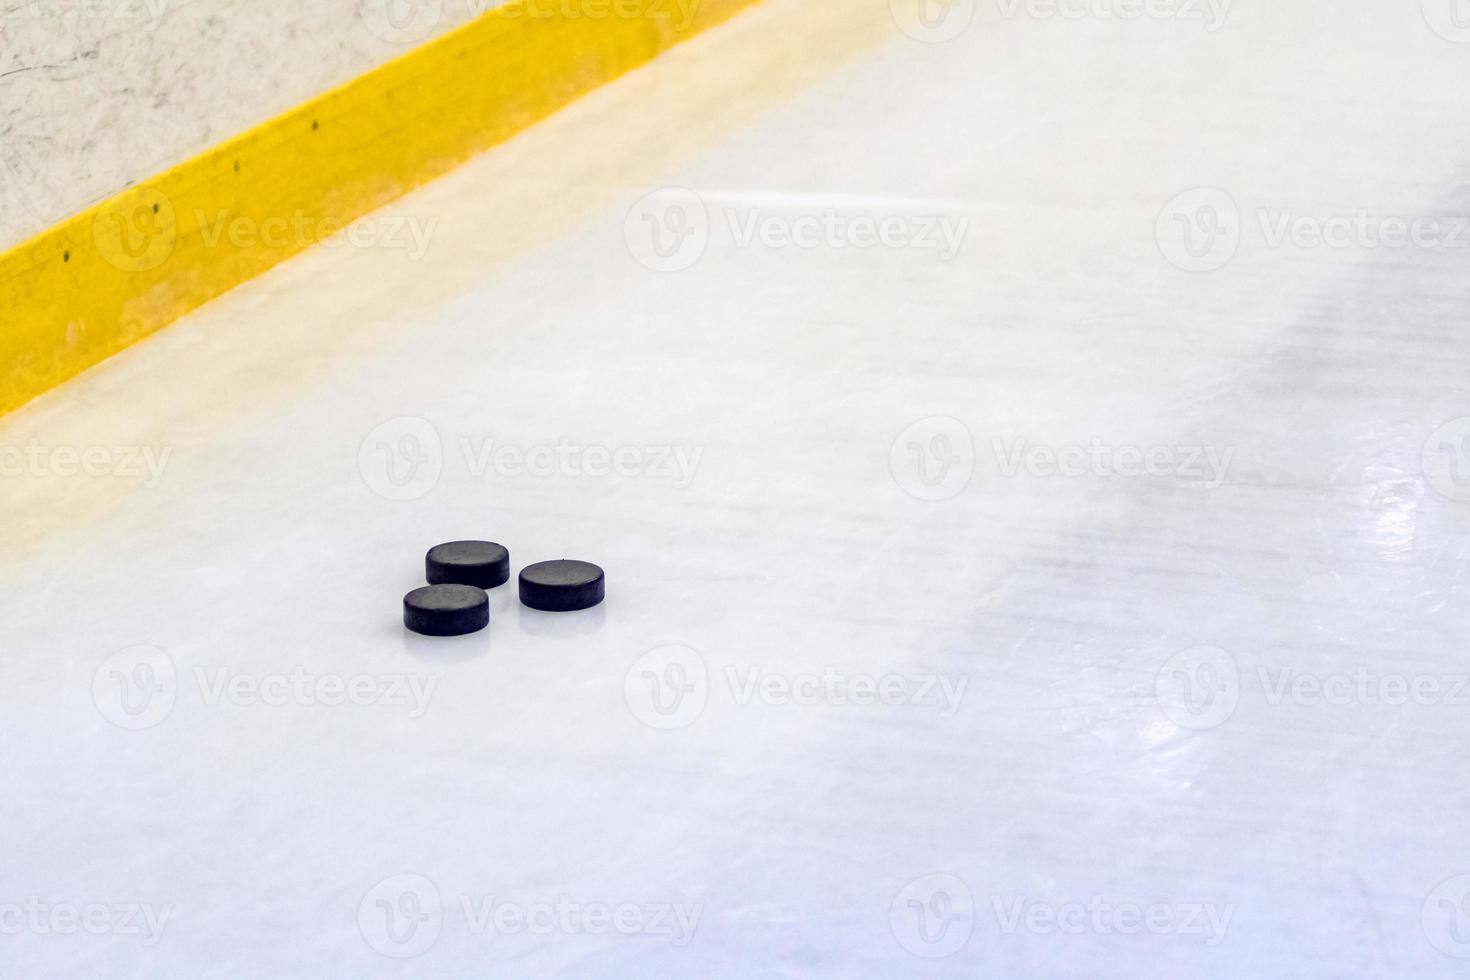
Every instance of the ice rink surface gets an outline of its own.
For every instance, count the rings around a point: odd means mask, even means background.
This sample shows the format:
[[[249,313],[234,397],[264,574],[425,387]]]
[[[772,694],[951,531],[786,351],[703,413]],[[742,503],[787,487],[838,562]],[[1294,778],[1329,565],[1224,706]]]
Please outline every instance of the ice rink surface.
[[[902,5],[771,0],[369,219],[356,238],[294,260],[0,423],[7,547],[0,583],[5,764],[0,806],[0,973],[21,977],[1451,977],[1470,969],[1468,561],[1470,557],[1469,192],[1470,34],[1431,0],[1239,0],[1225,9],[1181,1],[1123,20],[1102,4],[985,3],[923,23]],[[580,615],[535,614],[498,589],[488,632],[445,642],[405,634],[398,613],[432,543],[467,536],[505,542],[515,563],[580,556],[608,569],[609,601]]]

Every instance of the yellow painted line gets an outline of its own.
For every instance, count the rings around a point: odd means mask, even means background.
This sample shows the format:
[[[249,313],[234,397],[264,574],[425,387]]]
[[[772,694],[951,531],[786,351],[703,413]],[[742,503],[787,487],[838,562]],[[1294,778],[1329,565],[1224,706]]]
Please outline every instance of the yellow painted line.
[[[574,100],[754,2],[745,0],[515,0],[418,49],[84,212],[0,257],[0,414],[12,410],[346,226],[353,221],[513,135]]]

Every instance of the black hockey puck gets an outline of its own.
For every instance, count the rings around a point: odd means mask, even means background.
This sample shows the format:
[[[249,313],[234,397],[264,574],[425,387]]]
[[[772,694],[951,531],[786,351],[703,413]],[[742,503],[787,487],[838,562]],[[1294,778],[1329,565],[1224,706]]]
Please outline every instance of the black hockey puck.
[[[572,611],[592,608],[605,599],[605,580],[603,570],[595,564],[574,560],[557,560],[534,564],[522,570],[519,577],[519,589],[521,602],[530,608],[547,611]]]
[[[454,584],[436,584],[414,590],[404,597],[404,624],[410,631],[429,636],[456,636],[477,632],[489,624],[489,598],[485,591],[477,587]]]
[[[510,576],[510,560],[508,550],[500,544],[483,541],[455,541],[436,546],[427,553],[426,560],[427,581],[431,584],[456,584],[473,586],[488,590],[506,583]]]

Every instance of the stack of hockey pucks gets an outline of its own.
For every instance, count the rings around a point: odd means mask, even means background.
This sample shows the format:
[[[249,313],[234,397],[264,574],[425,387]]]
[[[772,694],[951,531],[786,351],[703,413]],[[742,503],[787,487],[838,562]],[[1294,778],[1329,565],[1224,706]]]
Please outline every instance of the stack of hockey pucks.
[[[506,583],[510,576],[510,555],[505,546],[489,541],[455,541],[433,547],[425,557],[428,586],[411,591],[403,600],[404,625],[411,631],[428,636],[458,636],[476,632],[488,626],[490,616],[488,591]],[[605,577],[602,568],[589,562],[563,559],[529,565],[519,573],[520,601],[529,608],[556,613],[590,609],[605,599]]]

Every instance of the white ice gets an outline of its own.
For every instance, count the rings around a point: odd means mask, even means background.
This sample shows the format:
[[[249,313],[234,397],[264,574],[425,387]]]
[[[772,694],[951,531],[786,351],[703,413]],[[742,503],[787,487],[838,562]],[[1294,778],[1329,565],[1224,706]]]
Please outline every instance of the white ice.
[[[771,0],[371,218],[357,238],[305,254],[0,423],[7,552],[1,571],[0,973],[8,977],[1453,977],[1470,956],[1470,665],[1465,570],[1470,551],[1470,231],[1469,46],[1431,0],[1237,0],[1214,30],[1190,0],[1111,20],[1105,4],[984,2],[958,38],[909,38],[886,5]],[[447,642],[406,635],[398,614],[430,544],[465,536],[503,541],[517,563],[580,556],[607,568],[609,601],[582,615],[534,614],[499,589],[488,632]],[[865,239],[859,218],[887,219],[887,245]]]

